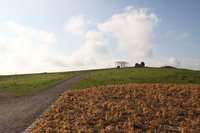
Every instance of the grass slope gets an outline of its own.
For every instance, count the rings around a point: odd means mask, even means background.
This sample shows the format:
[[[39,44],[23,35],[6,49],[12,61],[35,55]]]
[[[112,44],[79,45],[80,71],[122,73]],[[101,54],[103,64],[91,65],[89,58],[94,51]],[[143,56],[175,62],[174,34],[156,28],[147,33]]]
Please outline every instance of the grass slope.
[[[128,68],[112,69],[97,71],[94,72],[89,75],[78,83],[75,87],[76,89],[86,88],[94,86],[106,85],[111,84],[115,84],[134,83],[166,83],[185,84],[189,84],[187,83],[194,84],[200,84],[200,71],[196,71],[183,69],[171,68],[153,68],[148,67],[144,68]]]
[[[68,79],[74,76],[79,74],[79,72],[64,72],[60,73],[50,73],[34,74],[18,75],[4,76],[0,76],[0,93],[5,93],[12,94],[17,96],[22,95],[33,93],[40,91],[40,90],[57,83],[64,80]]]

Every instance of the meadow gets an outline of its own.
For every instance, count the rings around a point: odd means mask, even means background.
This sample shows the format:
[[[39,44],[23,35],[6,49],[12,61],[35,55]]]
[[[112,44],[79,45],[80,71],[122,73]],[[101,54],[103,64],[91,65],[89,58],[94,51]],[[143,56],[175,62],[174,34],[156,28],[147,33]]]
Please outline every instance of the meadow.
[[[171,68],[153,68],[149,67],[141,68],[136,68],[132,67],[130,68],[123,68],[117,69],[117,68],[101,70],[92,71],[88,70],[90,73],[73,87],[73,89],[81,89],[95,86],[115,84],[138,83],[163,83],[186,84],[200,84],[200,71],[196,71],[183,69]],[[66,72],[50,73],[28,74],[20,75],[0,76],[0,93],[11,94],[17,96],[19,96],[34,93],[39,91],[47,87],[68,79],[72,77],[81,73],[81,71],[76,71],[78,72]]]
[[[80,72],[61,72],[57,73],[48,73],[32,74],[16,75],[4,76],[0,76],[0,93],[11,94],[9,95],[18,96],[25,95],[35,93],[43,89],[55,84],[73,77],[74,76],[78,75]]]
[[[169,67],[155,68],[148,67],[142,68],[137,68],[131,67],[133,68],[124,68],[116,69],[118,68],[97,71],[90,74],[85,78],[78,82],[74,88],[79,89],[81,89],[95,86],[96,87],[102,85],[118,84],[135,83],[164,83],[183,84],[200,84],[200,71],[181,69]]]

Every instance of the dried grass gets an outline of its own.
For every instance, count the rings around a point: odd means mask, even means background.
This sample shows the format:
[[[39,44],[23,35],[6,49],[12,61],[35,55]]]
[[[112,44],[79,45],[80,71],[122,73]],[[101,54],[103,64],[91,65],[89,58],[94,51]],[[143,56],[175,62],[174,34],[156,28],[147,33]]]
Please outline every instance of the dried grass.
[[[33,133],[48,132],[112,132],[196,132],[200,131],[200,85],[185,85],[163,84],[125,84],[121,85],[102,86],[95,88],[90,88],[78,91],[70,91],[63,93],[53,105],[43,115],[36,123],[31,132]]]

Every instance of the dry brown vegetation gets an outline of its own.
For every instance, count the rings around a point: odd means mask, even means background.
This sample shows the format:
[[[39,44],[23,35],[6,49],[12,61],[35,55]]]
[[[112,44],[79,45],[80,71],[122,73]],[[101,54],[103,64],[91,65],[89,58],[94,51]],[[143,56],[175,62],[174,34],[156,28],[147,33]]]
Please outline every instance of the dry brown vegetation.
[[[64,93],[37,121],[31,132],[33,133],[48,132],[196,132],[200,131],[200,85],[185,85],[163,84],[126,84],[124,85],[116,85],[104,86],[76,91],[69,91]]]

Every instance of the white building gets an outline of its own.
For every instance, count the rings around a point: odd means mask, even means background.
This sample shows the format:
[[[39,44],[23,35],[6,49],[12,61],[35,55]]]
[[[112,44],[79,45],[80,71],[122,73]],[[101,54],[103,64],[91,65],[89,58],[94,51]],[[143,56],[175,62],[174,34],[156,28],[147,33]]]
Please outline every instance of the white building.
[[[115,63],[115,67],[119,68],[128,67],[131,65],[127,62],[125,61],[116,61]]]

